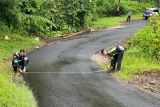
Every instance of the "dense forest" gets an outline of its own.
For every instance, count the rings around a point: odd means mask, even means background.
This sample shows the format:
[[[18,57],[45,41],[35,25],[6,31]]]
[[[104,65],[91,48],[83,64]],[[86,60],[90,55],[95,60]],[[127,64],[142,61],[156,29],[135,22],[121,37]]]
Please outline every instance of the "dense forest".
[[[117,16],[125,14],[129,11],[136,13],[142,12],[146,7],[152,6],[158,2],[157,0],[153,1],[154,0],[1,0],[0,3],[0,22],[2,25],[6,25],[10,27],[11,29],[31,35],[43,36],[46,35],[53,35],[59,32],[65,33],[68,32],[75,32],[79,30],[84,28],[89,27],[92,22],[93,21],[100,17],[111,16]]]

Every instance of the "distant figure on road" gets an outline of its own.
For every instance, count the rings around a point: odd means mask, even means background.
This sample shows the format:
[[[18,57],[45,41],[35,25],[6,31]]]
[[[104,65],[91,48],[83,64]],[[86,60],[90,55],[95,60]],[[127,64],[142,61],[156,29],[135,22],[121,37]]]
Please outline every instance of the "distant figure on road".
[[[131,13],[130,10],[127,14],[127,22],[131,20]]]
[[[115,47],[108,51],[108,50],[103,49],[101,52],[103,55],[106,55],[110,57],[111,59],[111,60],[110,68],[113,72],[115,69],[117,63],[117,69],[115,70],[120,71],[121,69],[121,64],[124,52],[124,47],[123,47],[119,45]]]
[[[20,49],[20,51],[15,53],[13,56],[12,61],[12,65],[15,73],[16,73],[18,69],[20,72],[21,73],[25,73],[26,72],[26,68],[28,64],[29,61],[25,51],[23,48],[21,51]]]

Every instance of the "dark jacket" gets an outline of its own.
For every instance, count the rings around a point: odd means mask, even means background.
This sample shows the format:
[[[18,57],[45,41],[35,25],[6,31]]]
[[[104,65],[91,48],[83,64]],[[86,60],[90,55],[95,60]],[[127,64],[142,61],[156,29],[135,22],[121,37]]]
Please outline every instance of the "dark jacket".
[[[19,52],[17,52],[13,55],[12,62],[13,67],[17,67],[20,68],[21,66],[26,67],[29,61],[27,56],[20,56]]]

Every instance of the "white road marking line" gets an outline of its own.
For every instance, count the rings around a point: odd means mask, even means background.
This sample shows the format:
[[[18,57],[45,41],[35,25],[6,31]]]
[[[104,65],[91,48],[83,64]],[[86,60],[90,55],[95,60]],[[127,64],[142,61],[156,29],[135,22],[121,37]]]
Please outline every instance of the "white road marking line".
[[[99,73],[107,71],[105,70],[97,70],[99,71],[86,72],[25,72],[28,74],[86,74]]]

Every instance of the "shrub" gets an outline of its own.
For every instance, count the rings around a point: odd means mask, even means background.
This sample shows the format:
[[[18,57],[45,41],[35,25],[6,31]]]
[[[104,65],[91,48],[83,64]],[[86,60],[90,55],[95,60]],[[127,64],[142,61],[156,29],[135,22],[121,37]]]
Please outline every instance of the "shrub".
[[[135,14],[140,13],[142,13],[146,7],[147,8],[152,7],[151,3],[140,2],[140,3],[136,1],[122,1],[122,3],[124,7],[127,12],[130,11]]]
[[[144,9],[148,7],[151,7],[152,6],[151,3],[145,2],[140,2],[140,3],[136,1],[121,0],[120,5],[119,11],[117,11],[118,0],[117,1],[113,0],[98,0],[97,3],[97,13],[98,13],[100,17],[109,16],[121,15],[125,14],[129,11],[133,12],[131,13],[137,13],[135,14],[143,12]]]
[[[126,14],[128,10],[134,12],[132,13],[137,13],[142,11],[147,3],[139,3],[135,1],[121,0],[120,9],[121,10],[117,11],[117,4],[118,0],[65,0],[1,0],[0,3],[0,19],[4,21],[9,27],[20,31],[26,32],[29,34],[42,35],[40,36],[55,34],[51,32],[55,32],[57,31],[68,32],[75,32],[80,30],[89,26],[93,20],[96,20],[98,16],[112,16]]]
[[[141,30],[136,34],[135,35],[129,42],[130,44],[130,49],[135,50],[134,53],[135,54],[137,54],[137,56],[144,56],[150,58],[154,58],[158,61],[160,61],[160,26],[159,28],[160,24],[160,17],[158,16],[154,16],[152,17],[151,17],[149,21],[149,25],[145,27],[145,28]]]
[[[52,31],[52,27],[54,30],[56,28],[55,24],[51,21],[43,17],[30,15],[24,15],[24,20],[23,18],[24,24],[24,30],[25,30],[31,34],[41,35],[42,33],[42,35],[47,34],[48,34]]]
[[[89,26],[90,23],[93,18],[93,14],[95,14],[96,6],[96,0],[66,0],[43,0],[45,1],[37,0],[3,0],[1,1],[0,2],[0,7],[2,8],[0,16],[1,20],[2,18],[10,28],[11,27],[15,29],[19,29],[29,33],[29,34],[42,35],[46,35],[55,34],[51,32],[59,31],[70,32],[74,32],[79,30],[85,27]]]

